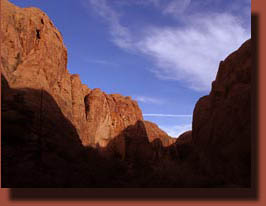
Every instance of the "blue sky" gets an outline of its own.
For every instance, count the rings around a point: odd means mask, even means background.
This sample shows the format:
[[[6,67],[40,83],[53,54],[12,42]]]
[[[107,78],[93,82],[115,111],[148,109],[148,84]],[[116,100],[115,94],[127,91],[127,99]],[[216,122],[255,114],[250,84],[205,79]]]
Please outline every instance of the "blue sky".
[[[209,94],[211,83],[214,79],[218,68],[219,62],[240,46],[246,40],[250,38],[251,12],[251,0],[143,0],[29,0],[9,0],[20,7],[37,7],[45,11],[63,35],[64,42],[68,50],[68,71],[79,74],[83,83],[87,84],[89,88],[100,88],[107,93],[119,93],[137,100],[144,114],[144,119],[153,121],[172,136],[177,136],[181,133],[191,128],[193,110],[196,102],[200,97]]]

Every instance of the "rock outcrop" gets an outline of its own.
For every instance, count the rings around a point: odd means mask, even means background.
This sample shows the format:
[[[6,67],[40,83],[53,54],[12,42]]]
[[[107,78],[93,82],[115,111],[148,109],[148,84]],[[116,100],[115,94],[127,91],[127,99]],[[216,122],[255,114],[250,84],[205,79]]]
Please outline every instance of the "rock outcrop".
[[[172,144],[176,141],[176,139],[171,137],[165,132],[159,128],[156,124],[153,123],[148,121],[144,121],[144,124],[146,129],[147,135],[149,139],[149,142],[153,142],[154,140],[159,139],[162,143],[163,146],[166,147]]]
[[[136,101],[133,100],[129,97],[125,97],[119,94],[114,94],[108,95],[103,92],[99,89],[94,89],[85,97],[86,113],[87,127],[89,132],[88,139],[84,141],[86,145],[87,144],[97,144],[102,147],[105,147],[111,139],[117,136],[125,129],[131,125],[135,125],[138,120],[143,120],[142,113]]]
[[[47,15],[39,9],[35,8],[21,8],[17,7],[5,0],[1,1],[2,8],[1,17],[1,65],[2,73],[8,81],[10,87],[15,89],[24,88],[31,88],[41,90],[49,93],[53,97],[63,113],[76,127],[81,137],[85,136],[82,125],[76,123],[84,121],[84,115],[80,115],[85,109],[83,99],[83,109],[80,105],[80,98],[84,98],[81,90],[79,86],[81,85],[80,81],[76,75],[71,75],[66,68],[67,62],[67,51],[63,43],[63,39],[60,33],[55,27]],[[26,100],[34,102],[36,98],[25,96]],[[43,108],[47,107],[44,102]],[[77,97],[81,92],[82,96]],[[83,91],[87,91],[85,87]]]
[[[67,64],[67,51],[63,43],[63,39],[61,34],[55,27],[47,15],[39,9],[35,8],[19,8],[5,0],[0,3],[2,3],[1,22],[1,29],[2,33],[1,38],[1,66],[2,72],[10,87],[14,89],[29,88],[38,90],[49,93],[55,100],[65,117],[74,125],[81,140],[84,146],[92,145],[95,146],[105,147],[111,139],[117,136],[130,125],[135,125],[137,121],[143,121],[142,113],[136,101],[118,94],[107,95],[99,89],[89,89],[86,85],[82,84],[78,74],[71,75],[66,68]],[[41,97],[26,93],[22,96],[25,100],[34,104],[39,108],[41,103]],[[42,105],[43,111],[49,111],[49,103],[43,100]],[[34,115],[39,117],[39,109],[35,110]],[[154,132],[151,139],[155,138],[156,134]],[[158,134],[162,140],[162,134]],[[164,136],[169,139],[167,135]]]
[[[193,115],[193,119],[192,138],[196,148],[208,159],[212,172],[232,183],[233,182],[238,185],[246,185],[250,184],[251,157],[251,87],[252,57],[251,40],[248,40],[237,50],[220,63],[219,69],[215,80],[212,84],[212,88],[210,94],[199,99],[195,107]]]

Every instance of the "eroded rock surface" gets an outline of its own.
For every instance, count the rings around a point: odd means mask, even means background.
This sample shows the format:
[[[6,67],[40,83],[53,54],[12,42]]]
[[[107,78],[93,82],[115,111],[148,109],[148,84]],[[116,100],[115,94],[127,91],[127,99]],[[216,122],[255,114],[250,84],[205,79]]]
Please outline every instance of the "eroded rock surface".
[[[118,94],[107,95],[99,89],[90,89],[81,82],[79,75],[75,74],[70,74],[67,69],[67,51],[64,45],[62,36],[45,13],[36,8],[19,8],[5,0],[2,1],[1,24],[1,64],[2,72],[10,87],[14,89],[29,88],[38,90],[49,93],[55,100],[64,115],[75,127],[80,138],[84,146],[91,145],[105,147],[111,139],[117,136],[130,125],[135,125],[137,121],[143,120],[142,113],[136,101]],[[26,101],[34,104],[39,108],[41,103],[41,96],[31,95],[25,93],[23,97]],[[49,103],[42,101],[42,107],[44,111],[49,111]],[[36,109],[35,116],[39,116],[39,110]],[[154,132],[151,139],[155,138],[156,134]],[[161,138],[162,134],[158,134]]]
[[[138,106],[137,102],[133,100],[129,97],[125,97],[118,94],[114,94],[108,95],[99,89],[94,89],[85,97],[87,127],[89,132],[88,138],[85,142],[85,144],[97,144],[102,147],[106,146],[110,140],[118,135],[125,129],[129,126],[135,124],[139,120],[143,119],[141,110]]]
[[[63,113],[75,126],[78,130],[79,135],[83,137],[86,133],[80,124],[76,124],[84,120],[84,107],[80,106],[81,99],[84,99],[84,95],[79,87],[81,83],[75,75],[70,75],[66,67],[67,63],[67,51],[64,45],[62,36],[46,14],[39,9],[35,8],[19,8],[5,0],[1,1],[2,8],[1,17],[1,66],[2,72],[8,82],[10,87],[15,89],[26,88],[30,88],[40,90],[47,92],[53,97]],[[36,98],[28,96],[24,96],[26,100],[34,102]],[[44,102],[43,108],[47,107]],[[76,96],[82,94],[82,96]]]

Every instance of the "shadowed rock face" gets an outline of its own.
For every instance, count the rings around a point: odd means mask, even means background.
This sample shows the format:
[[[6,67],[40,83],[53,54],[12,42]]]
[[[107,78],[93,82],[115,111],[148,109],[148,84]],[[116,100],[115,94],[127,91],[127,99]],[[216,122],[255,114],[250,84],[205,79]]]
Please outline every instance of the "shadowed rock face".
[[[1,99],[2,105],[1,111],[2,113],[1,121],[2,135],[2,160],[1,164],[2,174],[2,186],[11,188],[18,187],[140,187],[144,182],[148,187],[153,181],[146,178],[148,175],[153,173],[152,163],[156,154],[159,150],[152,145],[149,141],[143,121],[137,121],[135,125],[131,125],[126,128],[117,136],[110,140],[108,144],[105,148],[109,154],[106,159],[100,150],[95,148],[82,146],[77,131],[73,125],[63,114],[53,97],[47,91],[27,88],[14,89],[10,88],[3,74],[1,77],[2,91]],[[156,179],[157,174],[152,178]]]
[[[60,33],[55,27],[47,15],[39,9],[35,8],[19,8],[5,0],[2,1],[1,24],[1,65],[2,71],[10,87],[14,89],[29,88],[48,92],[55,100],[64,115],[75,127],[83,145],[98,145],[102,147],[106,146],[110,140],[120,134],[124,129],[140,120],[143,120],[142,113],[136,101],[118,94],[107,95],[99,89],[90,90],[86,85],[81,83],[79,75],[75,74],[71,75],[66,68],[67,64],[67,51],[63,43],[63,39]],[[37,105],[41,102],[34,97],[27,95],[25,101],[33,102]],[[43,105],[45,111],[48,106],[45,102]]]
[[[2,102],[1,113],[2,142],[1,146],[2,150],[2,187],[55,187],[59,185],[63,186],[73,177],[78,185],[82,181],[72,172],[83,165],[87,165],[84,159],[87,155],[82,145],[76,130],[72,124],[64,115],[51,95],[44,90],[40,90],[28,88],[12,89],[9,86],[3,74],[1,77],[2,87],[1,104]]]
[[[195,107],[193,115],[193,125],[192,134],[193,142],[200,153],[205,155],[210,161],[212,172],[236,184],[250,185],[251,153],[251,80],[252,59],[251,52],[251,40],[248,40],[237,50],[220,63],[219,69],[215,80],[212,84],[212,88],[210,94],[199,99]]]

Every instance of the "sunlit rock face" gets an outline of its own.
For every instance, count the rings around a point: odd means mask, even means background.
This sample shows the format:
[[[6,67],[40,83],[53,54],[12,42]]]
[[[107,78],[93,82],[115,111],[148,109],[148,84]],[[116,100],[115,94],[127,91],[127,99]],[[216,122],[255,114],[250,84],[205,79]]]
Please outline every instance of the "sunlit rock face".
[[[35,8],[19,8],[5,0],[2,1],[1,24],[1,64],[2,72],[10,87],[15,89],[28,88],[39,90],[50,94],[55,100],[64,115],[75,127],[83,145],[88,145],[105,147],[111,139],[117,136],[130,125],[135,125],[137,121],[143,120],[142,113],[136,101],[118,94],[107,95],[99,89],[90,89],[81,82],[79,75],[75,74],[70,74],[67,69],[67,51],[64,45],[62,36],[46,14],[39,9]],[[162,139],[165,135],[165,144],[169,144],[169,138],[167,134],[163,133],[158,129],[150,129],[157,127],[153,124],[149,124],[148,127],[151,135],[150,140],[156,139],[156,131],[158,131],[158,138]],[[24,100],[35,104],[38,109],[41,103],[41,98],[25,93]],[[41,107],[43,111],[50,111],[48,102],[43,100]],[[34,115],[38,116],[40,112],[37,108]]]
[[[39,9],[35,8],[21,8],[17,7],[5,0],[0,2],[2,6],[1,19],[1,64],[2,72],[9,84],[10,88],[29,88],[41,90],[47,92],[53,97],[63,113],[76,127],[81,138],[87,133],[82,124],[78,123],[85,121],[84,108],[84,96],[83,91],[89,92],[86,87],[81,87],[81,83],[78,76],[69,74],[66,67],[67,63],[67,51],[63,43],[63,39],[60,33],[55,27],[47,15]],[[25,101],[38,101],[29,97],[25,97]],[[44,110],[48,106],[44,104]]]
[[[199,150],[207,156],[214,171],[218,175],[226,177],[225,179],[241,184],[248,184],[250,181],[251,153],[251,91],[252,55],[251,40],[248,40],[237,50],[220,63],[219,69],[215,80],[212,84],[212,88],[210,94],[199,99],[194,109],[192,135],[193,142]]]
[[[138,120],[143,120],[142,113],[136,101],[133,100],[129,97],[125,97],[118,94],[114,94],[108,95],[99,89],[93,89],[85,98],[87,127],[89,132],[88,139],[84,140],[84,144],[93,144],[105,147],[111,139],[119,135],[126,128],[131,125],[135,125]]]

